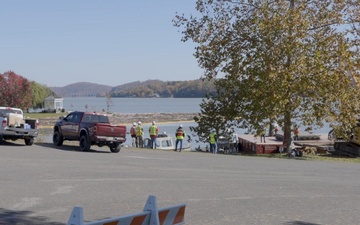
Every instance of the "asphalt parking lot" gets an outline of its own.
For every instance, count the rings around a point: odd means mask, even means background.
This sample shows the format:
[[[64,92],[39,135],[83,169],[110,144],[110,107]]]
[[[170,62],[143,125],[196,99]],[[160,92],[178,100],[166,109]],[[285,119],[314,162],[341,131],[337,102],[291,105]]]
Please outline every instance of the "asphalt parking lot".
[[[129,148],[124,148],[117,154],[111,153],[107,147],[92,147],[91,152],[79,152],[77,146],[66,145],[57,148],[47,143],[37,143],[29,147],[21,143],[10,143],[0,144],[0,224],[25,224],[30,225],[41,224],[58,225],[66,223],[74,206],[82,206],[84,211],[84,220],[91,221],[141,212],[149,195],[156,195],[158,207],[165,207],[182,203],[186,203],[185,220],[188,225],[248,225],[257,224],[315,225],[360,224],[360,165],[354,163],[311,161],[296,159],[279,159],[190,152],[161,151]]]

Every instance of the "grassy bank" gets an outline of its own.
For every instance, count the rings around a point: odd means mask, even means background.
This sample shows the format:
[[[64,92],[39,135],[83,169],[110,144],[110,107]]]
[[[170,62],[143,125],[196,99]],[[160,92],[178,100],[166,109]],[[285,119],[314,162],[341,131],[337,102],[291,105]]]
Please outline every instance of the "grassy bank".
[[[68,114],[66,113],[24,113],[25,118],[26,117],[38,119],[52,118],[56,119],[60,117],[60,116],[64,116]]]
[[[194,122],[194,117],[197,113],[127,113],[125,114],[114,114],[109,117],[111,123],[116,124],[133,124],[133,122],[141,121],[144,124],[148,124],[155,120],[158,123],[174,123],[172,122],[180,123],[185,121],[188,122]],[[52,126],[60,116],[66,116],[68,113],[25,113],[25,117],[34,118],[38,119],[40,123],[40,126]]]

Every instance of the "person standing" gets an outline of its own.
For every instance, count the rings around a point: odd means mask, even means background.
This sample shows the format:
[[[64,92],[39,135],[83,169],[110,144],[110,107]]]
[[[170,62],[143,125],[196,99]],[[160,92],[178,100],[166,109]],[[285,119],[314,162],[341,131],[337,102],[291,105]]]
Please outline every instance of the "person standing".
[[[234,128],[231,128],[231,136],[230,134],[232,148],[231,148],[235,154],[236,153],[239,151],[238,146],[238,137],[237,133],[236,133]]]
[[[279,128],[277,125],[275,128],[275,136],[278,134]]]
[[[143,146],[143,139],[144,131],[141,124],[141,120],[140,122],[139,120],[138,125],[136,128],[136,133],[137,143],[137,147],[142,148]]]
[[[266,143],[265,139],[266,129],[265,127],[262,127],[260,131],[260,138],[261,144],[263,140],[265,144]]]
[[[130,133],[132,141],[132,147],[138,147],[136,137],[136,122],[134,122],[132,127],[130,129]]]
[[[180,143],[180,147],[179,149],[181,153],[182,147],[182,142],[185,136],[185,131],[183,129],[182,125],[178,125],[180,126],[177,129],[175,134],[176,138],[175,149],[174,151],[177,151],[178,144]]]
[[[209,135],[210,151],[211,153],[216,154],[217,152],[216,147],[216,143],[217,139],[215,129],[212,129]]]
[[[279,131],[279,126],[277,122],[275,122],[273,123],[274,133],[275,137],[278,133]]]
[[[151,145],[151,149],[156,149],[156,141],[158,134],[158,127],[154,124],[156,124],[154,120],[152,123],[152,124],[149,129],[151,143],[150,147]]]
[[[294,140],[299,140],[300,131],[298,126],[296,126],[294,132]]]

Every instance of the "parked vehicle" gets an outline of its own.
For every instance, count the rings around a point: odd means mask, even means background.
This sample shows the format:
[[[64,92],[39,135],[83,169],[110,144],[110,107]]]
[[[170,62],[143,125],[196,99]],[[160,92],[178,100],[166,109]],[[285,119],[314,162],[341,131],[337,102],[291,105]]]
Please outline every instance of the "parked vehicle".
[[[335,155],[339,155],[353,157],[359,157],[360,155],[360,120],[359,120],[352,129],[349,133],[350,139],[348,140],[341,137],[336,136],[335,131],[331,130],[328,135],[329,140],[335,140],[334,145],[334,150],[328,151],[330,153]]]
[[[39,123],[37,119],[27,119],[29,118],[24,119],[23,111],[19,108],[5,107],[0,107],[0,123],[1,121],[0,130],[0,144],[4,140],[10,140],[15,141],[22,138],[27,146],[31,146],[34,142],[34,138],[38,136],[39,131],[38,129]]]
[[[81,151],[86,151],[90,150],[91,145],[96,145],[100,147],[105,146],[105,145],[109,147],[111,152],[118,153],[121,148],[121,144],[126,141],[126,125],[116,125],[110,124],[108,116],[103,114],[99,114],[86,112],[74,111],[76,112],[72,112],[65,117],[59,117],[59,120],[55,124],[53,130],[53,141],[54,145],[58,146],[62,145],[64,140],[73,141],[79,141],[79,146]]]

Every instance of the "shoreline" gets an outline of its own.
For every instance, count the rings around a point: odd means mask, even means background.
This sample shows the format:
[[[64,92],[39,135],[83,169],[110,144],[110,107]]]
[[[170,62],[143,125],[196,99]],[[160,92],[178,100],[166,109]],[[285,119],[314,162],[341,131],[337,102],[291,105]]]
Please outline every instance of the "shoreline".
[[[194,117],[200,113],[124,113],[122,114],[114,114],[109,117],[110,123],[115,124],[125,124],[125,125],[129,124],[131,126],[135,122],[141,121],[144,124],[150,124],[154,121],[159,124],[173,123],[177,123],[194,122]],[[47,129],[52,128],[55,123],[58,119],[57,117],[46,117],[42,118],[39,118],[39,129]]]

